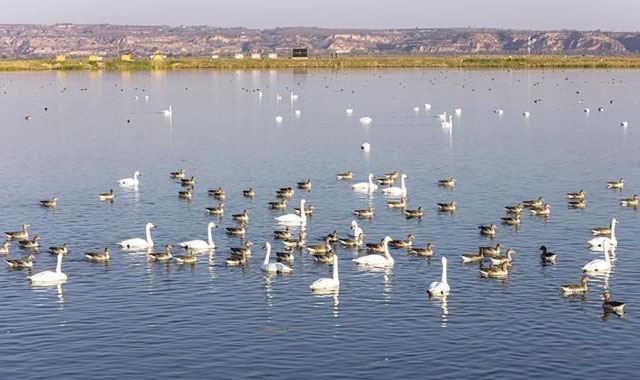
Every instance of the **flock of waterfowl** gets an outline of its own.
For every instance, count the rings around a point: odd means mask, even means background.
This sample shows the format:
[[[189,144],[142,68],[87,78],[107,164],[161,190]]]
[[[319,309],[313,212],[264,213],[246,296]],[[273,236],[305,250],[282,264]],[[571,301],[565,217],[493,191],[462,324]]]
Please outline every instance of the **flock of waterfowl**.
[[[275,224],[281,228],[274,231],[274,238],[281,241],[284,250],[275,252],[276,263],[271,261],[272,244],[266,241],[263,247],[266,251],[261,269],[264,273],[287,274],[294,272],[290,265],[294,262],[296,250],[312,255],[316,261],[333,265],[332,277],[315,280],[309,287],[314,291],[337,291],[340,286],[336,245],[347,248],[366,249],[369,254],[352,259],[355,265],[370,268],[389,268],[394,266],[395,261],[388,248],[406,249],[409,254],[426,257],[434,256],[434,246],[430,242],[419,248],[415,243],[415,236],[409,233],[406,240],[386,236],[377,243],[364,243],[364,232],[356,220],[351,220],[349,238],[339,238],[337,230],[327,235],[320,244],[307,244],[305,225],[315,208],[302,199],[293,212],[275,217]],[[152,222],[145,225],[145,238],[133,238],[118,242],[118,246],[124,251],[146,251],[149,261],[166,262],[174,261],[179,264],[196,264],[198,254],[216,249],[212,231],[218,224],[210,221],[206,226],[207,240],[189,240],[177,244],[187,252],[183,255],[172,255],[172,244],[166,244],[163,251],[155,252],[151,232],[156,227]],[[615,231],[618,221],[613,217],[609,226],[596,228],[591,231],[596,237],[587,242],[588,250],[604,252],[604,259],[594,259],[582,267],[584,274],[579,284],[568,284],[561,287],[563,295],[583,294],[587,292],[588,275],[606,273],[611,270],[617,242]],[[383,195],[395,198],[387,202],[388,207],[402,210],[405,218],[423,218],[423,207],[407,209],[407,189],[405,180],[409,179],[408,175],[395,171],[376,178],[372,172],[367,181],[351,184],[352,191],[372,194],[380,189]],[[498,279],[508,278],[510,269],[514,262],[515,249],[507,249],[502,256],[503,245],[499,243],[494,246],[481,246],[476,253],[460,255],[463,263],[479,263],[479,276]],[[34,255],[38,252],[40,236],[36,235],[29,239],[28,224],[23,224],[21,230],[5,232],[6,240],[0,247],[0,253],[8,256],[10,244],[15,241],[21,249],[30,251],[25,259],[4,259],[9,268],[32,268]],[[231,254],[224,262],[230,266],[247,264],[251,258],[253,243],[245,239],[250,218],[248,210],[231,216],[238,226],[225,228],[228,235],[242,238],[243,246],[230,248]],[[542,196],[537,199],[524,201],[516,205],[505,207],[506,216],[501,218],[503,224],[519,227],[525,207],[533,215],[548,217],[551,208]],[[50,247],[49,251],[58,256],[56,270],[40,272],[28,277],[32,284],[58,284],[67,280],[67,275],[62,272],[62,258],[69,252],[67,242],[59,246]],[[441,280],[432,282],[426,289],[430,296],[444,297],[452,290],[447,279],[447,258],[442,256]],[[180,198],[191,199],[194,190],[195,176],[187,177],[185,169],[170,173],[170,177],[180,182],[188,190],[177,192]],[[268,203],[268,207],[275,210],[286,210],[287,204],[296,191],[293,187],[284,187],[276,190],[277,201]],[[220,216],[224,214],[225,189],[220,187],[208,191],[208,195],[218,200],[220,205],[206,208],[207,213]],[[620,314],[624,312],[624,303],[611,300],[607,289],[602,296],[604,310]],[[106,246],[102,252],[85,252],[85,260],[92,262],[105,262],[110,259],[111,249]],[[586,198],[585,191],[566,193],[569,207],[584,207]],[[137,170],[131,178],[125,178],[116,182],[120,187],[138,189],[141,174]],[[540,259],[543,263],[556,264],[557,255],[542,245]],[[498,228],[496,224],[478,226],[479,233],[494,239]],[[456,212],[456,200],[446,203],[435,204],[439,213]],[[372,205],[365,209],[353,210],[356,219],[373,217],[375,210]],[[454,189],[457,179],[451,178],[438,181],[437,186]],[[99,200],[113,202],[116,196],[112,190],[98,194]],[[338,181],[353,181],[354,173],[350,170],[336,175]],[[622,206],[638,207],[638,195],[620,201]],[[41,207],[58,208],[58,198],[39,201]],[[609,189],[620,189],[624,188],[624,178],[606,183]],[[312,184],[309,179],[296,184],[297,189],[310,192]],[[250,188],[242,191],[244,197],[251,198],[255,197],[255,190]],[[399,177],[401,186],[393,186]],[[296,237],[293,233],[293,228],[299,230]]]

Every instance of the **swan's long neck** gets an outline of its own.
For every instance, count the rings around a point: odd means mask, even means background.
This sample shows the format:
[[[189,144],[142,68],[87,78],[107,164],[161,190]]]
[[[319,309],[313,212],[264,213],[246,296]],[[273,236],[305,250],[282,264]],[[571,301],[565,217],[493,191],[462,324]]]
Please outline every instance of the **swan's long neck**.
[[[268,244],[266,246],[266,253],[265,258],[263,264],[266,265],[269,263],[270,254],[271,250],[271,246],[272,245]]]
[[[333,280],[338,281],[339,281],[338,265],[338,261],[337,256],[334,256],[333,274]]]
[[[403,192],[406,192],[405,182],[405,178],[403,175],[401,178],[401,188]]]
[[[62,254],[58,254],[56,270],[56,274],[57,272],[58,274],[62,273],[61,269],[62,261]]]
[[[610,263],[610,259],[609,248],[610,248],[609,243],[605,242],[604,247],[605,261],[606,263]]]
[[[447,283],[447,262],[446,257],[443,257],[442,260],[442,273],[441,282],[445,284]]]
[[[307,220],[305,209],[305,204],[304,200],[301,200],[300,205],[300,210],[301,220],[304,222],[308,221]]]
[[[214,245],[214,243],[212,239],[212,230],[213,226],[209,226],[208,229],[208,243],[209,247],[213,247]]]
[[[153,243],[151,236],[151,226],[147,226],[146,229],[146,240],[149,245],[152,245]]]
[[[617,242],[615,235],[615,231],[616,223],[613,223],[612,221],[611,228],[611,239],[614,244],[618,243]]]
[[[138,181],[138,177],[139,173],[135,172],[137,173],[134,173],[134,182],[137,182]]]
[[[373,175],[371,174],[369,174],[369,185],[370,189],[374,185],[372,180],[373,179]]]
[[[388,242],[389,241],[385,240],[384,245],[384,252],[387,259],[388,260],[391,262],[394,262],[394,260],[391,256],[389,252],[388,246]]]

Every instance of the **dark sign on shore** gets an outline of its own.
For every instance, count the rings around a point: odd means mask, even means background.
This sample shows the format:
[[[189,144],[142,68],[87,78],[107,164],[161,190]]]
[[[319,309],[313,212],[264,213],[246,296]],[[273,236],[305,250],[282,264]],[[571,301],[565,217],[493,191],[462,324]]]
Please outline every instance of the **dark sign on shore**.
[[[293,58],[304,59],[308,58],[308,49],[306,48],[294,48],[293,51]]]

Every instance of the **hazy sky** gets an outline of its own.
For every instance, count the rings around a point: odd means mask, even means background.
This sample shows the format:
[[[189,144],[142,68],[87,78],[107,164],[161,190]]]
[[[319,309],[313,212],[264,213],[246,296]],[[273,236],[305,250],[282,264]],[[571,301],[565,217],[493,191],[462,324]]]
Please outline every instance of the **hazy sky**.
[[[84,23],[198,25],[228,26],[244,26],[254,28],[271,28],[279,26],[306,26],[368,28],[457,27],[488,27],[530,29],[597,29],[617,31],[638,31],[640,24],[636,18],[640,11],[640,0],[391,0],[144,0],[0,0],[0,23],[35,23],[50,24],[62,22]]]

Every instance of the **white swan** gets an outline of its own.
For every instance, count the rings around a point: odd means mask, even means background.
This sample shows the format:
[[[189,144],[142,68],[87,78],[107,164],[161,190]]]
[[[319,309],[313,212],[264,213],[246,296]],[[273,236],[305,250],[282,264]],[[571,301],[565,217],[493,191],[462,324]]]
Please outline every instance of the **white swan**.
[[[56,271],[46,271],[40,272],[28,278],[32,284],[55,284],[63,282],[67,280],[67,275],[61,271],[61,269],[63,254],[58,254],[57,261]]]
[[[448,120],[441,122],[441,127],[444,128],[451,128],[452,126],[452,117],[450,114]]]
[[[297,109],[294,111],[295,116],[300,116],[301,114],[301,110]]]
[[[141,175],[139,171],[135,171],[133,178],[128,178],[120,179],[117,184],[123,187],[134,187],[139,185],[139,181],[138,177]]]
[[[407,175],[403,173],[401,176],[401,187],[396,187],[398,186],[385,188],[382,189],[382,193],[385,195],[396,196],[406,196],[407,194],[407,190],[405,184],[405,179],[409,177]]]
[[[431,107],[431,104],[425,103],[424,106],[425,110],[427,110],[431,109],[432,105]]]
[[[615,228],[618,223],[617,219],[613,218],[611,222],[611,233],[610,237],[597,237],[592,239],[588,241],[588,248],[593,251],[603,251],[604,249],[605,242],[609,242],[611,250],[617,248],[617,240],[615,234]]]
[[[371,123],[372,122],[372,118],[368,116],[364,116],[366,117],[362,117],[359,119],[362,124],[367,125]]]
[[[462,109],[460,108],[456,108],[454,111],[456,115],[461,115],[462,113]]]
[[[524,111],[523,114],[524,117],[527,118],[530,116],[530,112],[526,111]]]
[[[437,116],[439,119],[444,120],[446,121],[447,117],[447,112],[445,111],[444,113],[440,114],[437,115]]]
[[[609,271],[611,268],[611,263],[610,259],[609,250],[611,246],[609,242],[605,241],[604,246],[604,250],[605,258],[604,260],[600,259],[595,259],[588,263],[583,266],[583,271],[591,273],[599,273]]]
[[[265,243],[266,253],[265,258],[262,266],[261,267],[261,271],[269,273],[291,273],[292,269],[286,265],[281,263],[269,263],[270,256],[271,250],[271,244],[268,242]]]
[[[333,257],[333,274],[332,278],[322,278],[315,281],[309,286],[312,291],[324,291],[335,290],[339,288],[340,284],[338,270],[338,256],[334,254]]]
[[[497,109],[493,112],[499,115],[501,115],[505,112],[501,109]]]
[[[282,122],[283,118],[282,116],[276,116],[275,119],[276,122],[278,123]]]
[[[353,262],[359,265],[370,267],[379,268],[392,267],[394,264],[394,260],[391,256],[388,249],[388,243],[393,240],[390,236],[386,236],[383,240],[384,250],[384,256],[377,254],[371,254],[353,259]]]
[[[154,244],[151,237],[151,229],[157,227],[152,223],[147,223],[145,228],[146,232],[146,240],[139,238],[134,238],[122,241],[117,244],[124,249],[140,249],[153,248]]]
[[[450,287],[447,281],[447,259],[443,256],[441,260],[442,262],[442,273],[440,282],[432,282],[429,286],[427,290],[430,296],[442,296],[447,295],[450,291]]]
[[[363,230],[359,227],[357,222],[356,220],[352,220],[350,230],[351,228],[351,232],[349,232],[349,235],[353,237],[357,237],[360,233],[364,234]]]
[[[210,222],[207,226],[207,235],[208,239],[207,241],[201,240],[196,240],[186,241],[179,243],[182,248],[195,250],[199,251],[211,249],[215,249],[215,244],[212,238],[212,229],[217,227],[216,223]]]
[[[275,218],[278,223],[292,225],[302,225],[306,224],[307,220],[306,213],[302,211],[300,215],[293,213],[280,216]],[[305,210],[304,206],[306,202],[303,198],[300,202],[300,210]]]
[[[172,116],[172,107],[170,104],[169,109],[167,109],[163,110],[162,113],[165,116]]]
[[[368,143],[364,143],[361,145],[361,149],[365,152],[370,152],[370,144]]]
[[[368,177],[369,178],[368,182],[363,182],[357,183],[352,185],[352,189],[355,191],[364,192],[374,192],[378,187],[377,185],[373,183],[374,174],[370,173]]]
[[[346,114],[348,115],[352,115],[353,113],[353,109],[349,108],[346,109]]]
[[[420,110],[420,107],[414,107],[413,109],[417,114]]]

